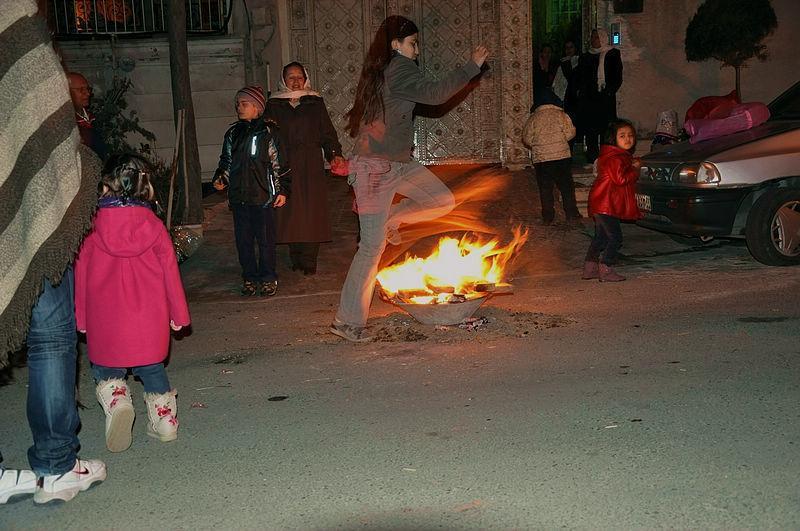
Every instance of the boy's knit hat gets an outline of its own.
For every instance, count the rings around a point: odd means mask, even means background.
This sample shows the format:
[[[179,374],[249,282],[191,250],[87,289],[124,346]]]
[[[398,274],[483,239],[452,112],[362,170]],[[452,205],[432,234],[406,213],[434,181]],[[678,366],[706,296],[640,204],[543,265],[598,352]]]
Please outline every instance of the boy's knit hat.
[[[252,86],[247,86],[239,90],[236,94],[236,100],[245,100],[250,102],[256,106],[259,110],[259,114],[264,112],[266,101],[262,87],[257,85],[250,85]]]

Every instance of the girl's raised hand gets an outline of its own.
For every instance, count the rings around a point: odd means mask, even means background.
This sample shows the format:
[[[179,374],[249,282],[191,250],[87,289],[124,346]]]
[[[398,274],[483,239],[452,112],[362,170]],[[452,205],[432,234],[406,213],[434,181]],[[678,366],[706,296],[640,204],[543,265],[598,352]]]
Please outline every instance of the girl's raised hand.
[[[472,60],[478,67],[482,67],[489,54],[488,49],[482,45],[478,45],[472,53]]]
[[[182,326],[180,325],[176,325],[174,321],[170,320],[170,326],[172,330],[177,332],[178,331],[182,329]]]

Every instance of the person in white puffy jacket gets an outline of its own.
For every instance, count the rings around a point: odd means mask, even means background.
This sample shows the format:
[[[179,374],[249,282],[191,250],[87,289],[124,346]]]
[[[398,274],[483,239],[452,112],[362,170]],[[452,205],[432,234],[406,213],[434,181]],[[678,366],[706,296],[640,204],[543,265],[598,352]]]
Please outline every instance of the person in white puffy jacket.
[[[553,187],[558,187],[566,217],[568,223],[578,222],[582,217],[577,207],[571,167],[572,162],[569,142],[576,134],[575,128],[569,116],[564,112],[561,101],[550,88],[541,89],[535,96],[534,110],[525,125],[522,139],[524,144],[530,148],[540,195],[543,224],[548,225],[553,223],[555,216]]]

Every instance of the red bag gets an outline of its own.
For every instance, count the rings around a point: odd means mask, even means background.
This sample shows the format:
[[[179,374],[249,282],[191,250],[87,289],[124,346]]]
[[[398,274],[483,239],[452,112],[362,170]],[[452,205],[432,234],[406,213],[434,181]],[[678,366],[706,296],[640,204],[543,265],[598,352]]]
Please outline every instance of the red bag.
[[[762,103],[754,102],[735,106],[730,111],[729,116],[717,119],[691,119],[684,122],[685,129],[690,136],[690,142],[695,143],[705,140],[734,133],[752,128],[766,121],[770,115],[768,107]]]
[[[695,119],[708,119],[723,118],[729,116],[732,109],[741,102],[735,89],[725,96],[708,96],[700,98],[693,103],[689,108],[686,113],[684,122]]]

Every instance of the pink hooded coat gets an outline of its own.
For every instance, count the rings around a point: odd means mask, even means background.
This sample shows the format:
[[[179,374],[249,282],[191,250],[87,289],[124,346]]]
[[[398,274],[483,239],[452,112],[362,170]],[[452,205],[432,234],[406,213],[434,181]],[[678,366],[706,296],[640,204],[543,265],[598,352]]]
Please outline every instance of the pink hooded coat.
[[[106,207],[98,209],[92,231],[84,241],[75,264],[75,300],[77,328],[86,331],[89,359],[96,364],[109,367],[134,367],[162,362],[168,354],[170,334],[169,322],[184,326],[191,322],[172,242],[164,226],[150,209],[140,206]]]

